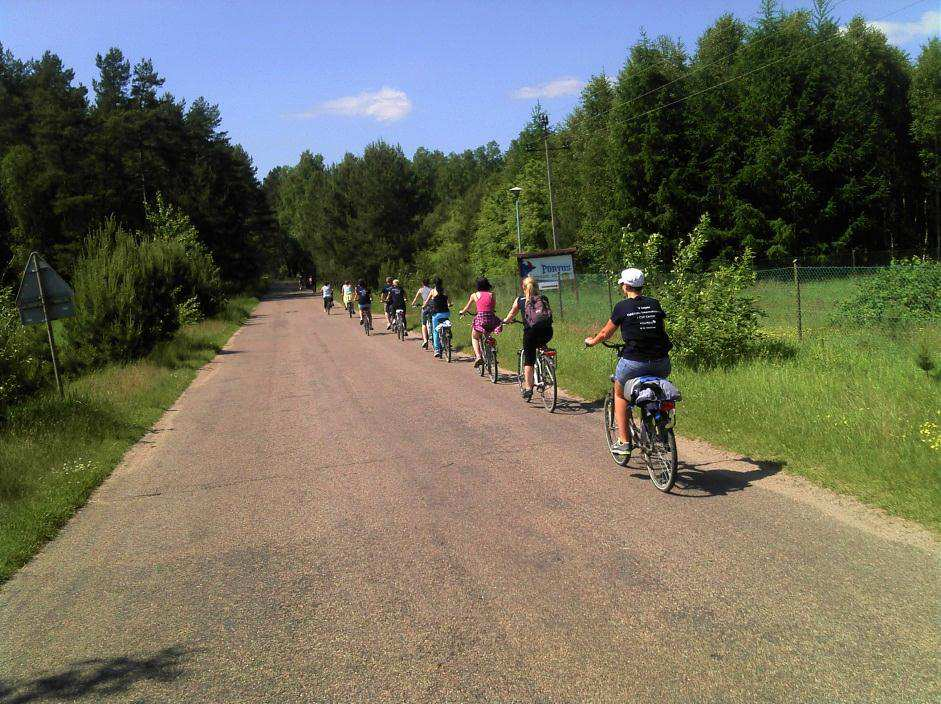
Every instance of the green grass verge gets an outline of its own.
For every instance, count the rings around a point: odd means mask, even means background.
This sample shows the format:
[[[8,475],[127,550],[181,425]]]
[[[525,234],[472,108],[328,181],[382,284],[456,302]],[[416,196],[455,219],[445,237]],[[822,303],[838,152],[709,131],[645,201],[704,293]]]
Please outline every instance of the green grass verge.
[[[201,366],[212,359],[257,304],[256,298],[237,298],[230,301],[221,315],[181,329],[172,339],[158,346],[147,358],[125,365],[112,365],[77,378],[67,386],[65,400],[51,393],[34,397],[14,408],[6,425],[0,431],[0,582],[5,581],[49,540],[118,464],[126,451],[145,434],[190,383]]]
[[[941,349],[941,325],[901,331],[866,329],[837,325],[830,316],[839,302],[856,289],[852,282],[836,280],[805,285],[802,293],[805,301],[804,342],[798,343],[793,322],[793,294],[780,284],[761,284],[754,295],[767,315],[765,333],[793,353],[757,359],[728,368],[699,371],[677,367],[672,377],[685,396],[678,409],[678,433],[702,439],[754,458],[779,463],[786,471],[804,476],[819,484],[941,532],[941,385],[937,373],[928,374],[915,364],[919,351]],[[566,299],[565,321],[556,323],[553,346],[558,349],[559,385],[589,401],[603,398],[616,360],[612,352],[603,348],[584,349],[582,339],[599,328],[609,311],[606,289],[583,287],[578,305]],[[499,336],[499,360],[504,369],[515,373],[521,326],[513,326]],[[454,323],[455,343],[469,351],[469,318]],[[504,313],[511,299],[509,291],[500,296],[499,313]],[[557,292],[548,294],[557,311]]]

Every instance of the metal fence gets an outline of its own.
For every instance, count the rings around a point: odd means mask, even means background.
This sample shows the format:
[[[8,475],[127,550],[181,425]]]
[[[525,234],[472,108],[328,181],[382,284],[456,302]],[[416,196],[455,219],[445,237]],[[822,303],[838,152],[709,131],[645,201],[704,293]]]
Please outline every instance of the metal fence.
[[[864,291],[867,280],[884,266],[805,266],[795,263],[788,267],[761,269],[756,272],[756,283],[751,293],[756,304],[764,315],[763,327],[776,333],[801,340],[811,336],[838,334],[843,326],[840,313],[845,304]],[[581,273],[575,281],[563,279],[558,287],[544,290],[552,305],[555,318],[588,331],[593,331],[607,320],[614,305],[621,297],[614,278]],[[509,310],[514,298],[520,295],[520,281],[516,276],[490,278],[498,303],[498,314],[503,315]],[[470,290],[455,290],[448,291],[458,309],[466,302]],[[406,284],[412,296],[417,286],[417,280],[409,277]]]

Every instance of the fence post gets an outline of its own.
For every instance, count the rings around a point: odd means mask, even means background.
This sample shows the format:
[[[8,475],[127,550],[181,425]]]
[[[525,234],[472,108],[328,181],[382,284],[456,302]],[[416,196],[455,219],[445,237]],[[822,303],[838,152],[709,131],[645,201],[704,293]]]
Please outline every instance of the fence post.
[[[856,248],[852,248],[852,267],[855,271],[856,265]]]
[[[607,289],[609,301],[609,310],[613,309],[612,293],[612,289],[611,285],[610,276],[606,276],[607,284]]]
[[[561,278],[560,274],[557,273],[557,277],[559,298],[559,308],[560,320],[564,319],[563,318],[563,296]]]
[[[799,341],[802,341],[802,324],[801,301],[798,267],[798,260],[796,257],[793,261],[793,278],[795,286],[796,296],[797,318],[797,332]]]

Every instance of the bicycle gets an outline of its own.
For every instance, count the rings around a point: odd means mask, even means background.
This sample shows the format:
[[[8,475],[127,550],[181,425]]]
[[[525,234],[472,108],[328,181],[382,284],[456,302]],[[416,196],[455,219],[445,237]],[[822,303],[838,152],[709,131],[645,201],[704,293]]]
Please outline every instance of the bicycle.
[[[452,325],[450,319],[444,319],[437,326],[437,328],[442,347],[442,357],[446,356],[447,362],[450,363],[452,359]]]
[[[547,347],[539,347],[537,351],[536,362],[533,369],[534,377],[534,391],[538,391],[543,402],[544,408],[552,414],[557,404],[558,392],[556,372],[556,359],[557,351]],[[524,363],[523,350],[520,349],[518,355],[518,370],[517,374],[518,382],[521,392],[524,387]]]
[[[362,326],[366,335],[369,336],[373,328],[371,310],[367,309],[363,309],[363,321]]]
[[[481,348],[483,356],[484,364],[479,367],[480,377],[489,376],[493,384],[496,384],[499,377],[498,369],[497,346],[497,342],[492,332],[486,332],[481,342]]]
[[[395,313],[395,318],[393,322],[393,331],[400,341],[404,341],[407,333],[406,329],[404,311],[398,308]]]
[[[324,309],[327,314],[330,315],[330,312],[334,304],[332,297],[326,297],[323,301]]]
[[[676,480],[678,459],[675,436],[673,428],[675,421],[675,401],[658,401],[636,406],[640,411],[640,424],[635,423],[634,404],[635,391],[632,391],[632,398],[628,400],[628,439],[632,447],[640,447],[650,479],[656,488],[665,493],[671,490]],[[615,377],[611,375],[612,387],[605,397],[603,418],[609,451],[618,441],[617,428],[614,409],[614,391],[613,384]],[[613,460],[620,466],[626,466],[630,460],[630,455],[622,455],[611,452]],[[602,342],[603,346],[621,352],[623,345]],[[634,382],[647,383],[657,377],[641,377]]]
[[[346,306],[347,311],[350,319],[352,318],[354,314],[353,303],[352,301],[347,301]]]

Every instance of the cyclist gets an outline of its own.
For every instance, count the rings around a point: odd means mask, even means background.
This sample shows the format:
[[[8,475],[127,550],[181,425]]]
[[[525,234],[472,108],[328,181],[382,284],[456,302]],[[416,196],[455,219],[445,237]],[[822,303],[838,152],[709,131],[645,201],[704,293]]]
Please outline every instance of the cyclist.
[[[467,313],[471,303],[475,303],[476,311],[472,328],[472,344],[475,357],[474,367],[477,368],[484,365],[482,346],[482,340],[485,334],[490,334],[500,327],[501,321],[494,313],[496,301],[490,282],[485,276],[477,279],[476,286],[477,290],[471,294],[463,309],[458,313],[462,316]]]
[[[435,352],[435,357],[442,358],[443,346],[438,328],[438,326],[442,321],[450,319],[450,302],[441,278],[438,277],[433,280],[433,288],[430,292],[427,305],[431,317],[431,321],[433,336],[433,344]]]
[[[622,271],[618,281],[624,299],[615,305],[610,319],[597,334],[584,340],[586,346],[591,347],[610,338],[619,327],[624,343],[614,375],[615,418],[618,431],[618,443],[611,448],[612,454],[629,455],[632,449],[628,434],[628,402],[624,396],[624,388],[631,379],[644,376],[668,377],[671,371],[669,354],[672,344],[666,332],[664,322],[666,316],[658,300],[643,294],[645,279],[643,272],[635,268],[629,268]]]
[[[354,287],[351,281],[348,280],[344,282],[342,289],[342,299],[344,308],[348,308],[353,303],[354,297]]]
[[[393,318],[398,314],[398,310],[402,312],[403,323],[407,326],[406,317],[406,294],[398,279],[394,279],[389,289],[387,298],[389,307],[392,311]],[[407,337],[407,328],[405,334]]]
[[[364,279],[359,279],[356,292],[360,315],[359,324],[362,326],[367,319],[372,323],[371,308],[371,293]]]
[[[429,332],[428,327],[431,321],[431,314],[428,308],[428,304],[432,289],[430,288],[428,279],[424,277],[421,281],[421,286],[416,292],[411,305],[416,306],[420,297],[421,301],[421,315],[422,349],[427,349],[429,345]]]
[[[333,299],[333,293],[332,284],[326,281],[322,288],[322,293],[324,310],[329,313],[329,306],[332,305]]]
[[[392,317],[394,312],[390,310],[389,299],[388,301],[389,291],[392,287],[393,277],[387,277],[384,285],[381,290],[380,300],[384,304],[387,321],[387,330],[391,329],[392,325]]]
[[[514,303],[503,322],[507,324],[511,323],[519,312],[522,312],[523,326],[524,387],[522,393],[524,399],[528,400],[533,396],[534,380],[534,367],[536,359],[537,349],[546,346],[553,337],[552,314],[548,298],[540,293],[538,283],[533,277],[529,276],[523,279],[521,286],[524,295],[516,298]]]

